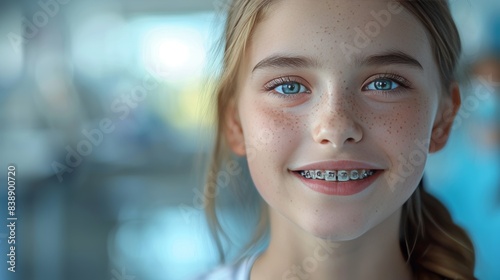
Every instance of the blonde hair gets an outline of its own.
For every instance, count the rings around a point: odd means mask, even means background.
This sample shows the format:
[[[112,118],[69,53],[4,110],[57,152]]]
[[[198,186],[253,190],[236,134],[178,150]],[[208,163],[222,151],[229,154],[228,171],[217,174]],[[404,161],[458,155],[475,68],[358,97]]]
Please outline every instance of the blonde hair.
[[[401,250],[416,277],[420,279],[474,279],[475,256],[472,243],[465,231],[455,224],[445,206],[430,194],[425,191],[421,182],[418,188],[403,206],[400,229],[401,237]],[[225,30],[222,71],[215,89],[214,98],[217,118],[215,145],[209,167],[209,174],[205,186],[205,194],[208,199],[205,210],[210,229],[218,249],[221,261],[225,261],[221,237],[224,233],[216,212],[216,199],[213,195],[217,187],[217,174],[221,171],[223,164],[232,156],[225,138],[226,116],[230,103],[234,101],[234,94],[236,90],[236,79],[240,63],[255,26],[274,1],[268,0],[236,0],[231,2],[228,8]],[[456,67],[461,51],[460,38],[446,0],[400,0],[399,2],[410,12],[417,17],[427,30],[430,37],[435,59],[439,67],[443,88],[447,88],[454,79]],[[268,226],[267,211],[263,203],[260,220],[250,245],[263,238]]]

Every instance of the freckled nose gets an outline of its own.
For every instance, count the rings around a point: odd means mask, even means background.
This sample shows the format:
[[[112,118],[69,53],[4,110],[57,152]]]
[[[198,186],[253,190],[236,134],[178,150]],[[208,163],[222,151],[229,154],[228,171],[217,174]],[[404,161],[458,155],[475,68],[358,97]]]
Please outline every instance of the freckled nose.
[[[361,126],[357,122],[355,117],[356,115],[353,106],[349,104],[349,102],[331,102],[325,102],[317,106],[317,113],[314,117],[313,136],[315,142],[325,145],[331,145],[336,148],[341,147],[347,143],[356,143],[362,140],[363,134]]]

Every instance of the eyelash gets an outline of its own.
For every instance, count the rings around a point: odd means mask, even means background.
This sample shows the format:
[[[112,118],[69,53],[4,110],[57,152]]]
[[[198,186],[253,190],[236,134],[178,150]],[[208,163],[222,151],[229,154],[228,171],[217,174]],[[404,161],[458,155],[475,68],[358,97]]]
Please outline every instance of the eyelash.
[[[362,90],[365,91],[373,91],[380,95],[381,94],[385,96],[386,95],[396,95],[401,93],[401,91],[412,89],[412,85],[411,85],[410,81],[409,81],[403,77],[393,73],[383,73],[385,74],[380,74],[376,75],[369,80],[368,82],[363,85]],[[387,79],[398,84],[400,86],[399,87],[393,90],[386,91],[382,90],[367,90],[368,85],[372,83],[377,80],[381,80],[379,79]]]
[[[266,84],[264,86],[264,90],[270,94],[278,95],[279,97],[286,98],[292,98],[296,95],[299,95],[297,94],[282,94],[274,91],[279,86],[289,83],[294,82],[298,83],[302,85],[307,89],[306,93],[310,93],[310,89],[305,85],[304,86],[304,82],[301,82],[299,78],[291,76],[284,76],[272,80]]]
[[[387,95],[395,95],[400,94],[402,90],[412,89],[411,83],[403,77],[393,73],[382,73],[374,76],[366,83],[362,86],[362,91],[374,91],[378,94]],[[287,83],[294,82],[298,83],[304,86],[308,90],[307,93],[311,93],[310,92],[309,88],[302,83],[298,78],[291,76],[285,76],[274,79],[264,85],[264,90],[270,94],[278,95],[279,97],[286,98],[292,98],[295,94],[284,94],[278,93],[274,91],[277,87],[283,85]],[[387,79],[396,83],[400,86],[393,90],[386,91],[380,90],[366,90],[367,86],[375,81],[380,79]]]

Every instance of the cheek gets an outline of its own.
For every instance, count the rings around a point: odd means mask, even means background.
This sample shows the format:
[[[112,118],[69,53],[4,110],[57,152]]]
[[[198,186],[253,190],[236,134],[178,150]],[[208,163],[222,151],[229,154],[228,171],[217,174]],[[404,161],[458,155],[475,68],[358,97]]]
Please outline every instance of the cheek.
[[[296,143],[300,140],[299,136],[301,123],[298,117],[288,114],[280,109],[274,109],[254,101],[252,104],[248,104],[244,110],[240,110],[240,114],[242,119],[243,132],[245,137],[245,143],[247,151],[247,158],[250,164],[255,160],[260,164],[264,164],[270,167],[271,164],[276,165],[276,162],[285,160],[285,156],[296,147]]]
[[[245,137],[245,142],[248,164],[252,178],[261,195],[266,199],[273,192],[281,193],[284,191],[278,186],[282,185],[283,180],[282,176],[287,175],[288,160],[298,146],[301,138],[301,130],[302,124],[300,118],[281,109],[270,108],[261,102],[256,101],[246,105],[247,107],[240,111],[241,120]]]
[[[402,151],[413,148],[411,146],[415,139],[427,137],[431,121],[428,115],[430,115],[422,105],[418,103],[416,104],[411,104],[407,105],[405,104],[397,105],[391,110],[389,114],[381,118],[381,125],[378,129],[380,139],[384,139],[384,144],[396,147],[398,148],[393,151]]]
[[[428,145],[432,129],[433,119],[433,107],[428,100],[416,100],[410,104],[402,105],[396,105],[389,115],[382,121],[376,131],[378,139],[383,139],[383,144],[391,162],[390,169],[386,177],[389,186],[392,191],[398,188],[406,188],[410,191],[416,187],[422,176],[428,153]]]

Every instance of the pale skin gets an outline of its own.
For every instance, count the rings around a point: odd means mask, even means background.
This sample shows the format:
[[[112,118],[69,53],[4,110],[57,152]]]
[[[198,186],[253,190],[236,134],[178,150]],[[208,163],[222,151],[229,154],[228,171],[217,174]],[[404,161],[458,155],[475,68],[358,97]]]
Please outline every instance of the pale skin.
[[[441,84],[438,66],[434,60],[429,36],[421,23],[405,9],[391,15],[390,22],[355,53],[348,53],[340,47],[343,41],[355,47],[355,26],[362,30],[373,18],[372,11],[388,10],[388,2],[384,0],[354,1],[308,0],[290,0],[276,2],[255,28],[240,67],[236,94],[228,113],[226,138],[236,155],[247,156],[252,178],[260,194],[269,206],[271,233],[270,245],[255,263],[251,271],[251,279],[412,279],[411,272],[402,255],[399,245],[400,218],[402,206],[415,190],[422,176],[427,154],[438,151],[445,145],[453,117],[460,105],[460,94],[456,84],[445,87]],[[337,160],[348,160],[372,164],[384,172],[369,188],[357,194],[346,196],[325,195],[308,189],[290,170],[310,163]],[[401,174],[402,161],[410,159],[423,149],[414,143],[417,139],[427,144],[418,163],[397,180],[391,180],[390,174]],[[328,249],[318,244],[328,239]]]

